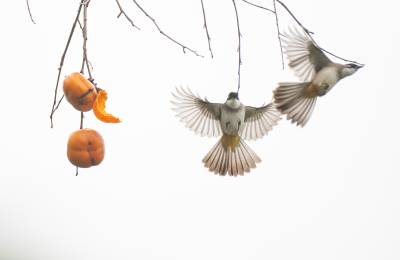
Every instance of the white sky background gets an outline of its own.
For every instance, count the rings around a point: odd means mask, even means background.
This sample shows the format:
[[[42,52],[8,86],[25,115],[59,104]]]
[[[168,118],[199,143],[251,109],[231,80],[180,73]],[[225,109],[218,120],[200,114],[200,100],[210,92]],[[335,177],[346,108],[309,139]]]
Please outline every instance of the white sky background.
[[[66,145],[69,134],[79,128],[79,114],[65,101],[55,116],[55,129],[50,129],[49,115],[59,60],[77,9],[77,1],[30,1],[36,25],[30,23],[24,0],[0,2],[1,41],[0,46],[1,93],[0,178],[0,260],[174,259],[178,260],[223,259],[400,259],[400,193],[398,87],[400,33],[397,1],[302,1],[284,0],[304,25],[316,33],[315,38],[321,46],[339,55],[365,63],[366,67],[338,84],[328,95],[318,101],[314,113],[306,127],[299,129],[284,119],[265,139],[248,143],[263,160],[248,176],[235,178],[214,176],[203,167],[201,160],[218,139],[199,137],[184,127],[174,115],[169,102],[174,86],[184,85],[215,102],[224,102],[229,91],[235,90],[237,82],[237,34],[232,1],[204,1],[215,58],[210,60],[199,0],[141,1],[143,6],[167,33],[206,56],[202,58],[182,53],[181,48],[161,36],[150,21],[136,9],[131,1],[120,1],[141,30],[133,29],[123,17],[116,19],[118,8],[114,1],[92,1],[89,11],[88,54],[94,68],[94,76],[99,85],[109,92],[108,110],[123,119],[122,124],[108,125],[97,121],[91,112],[87,113],[84,125],[99,131],[105,139],[106,157],[100,166],[81,170],[78,177],[74,177],[75,169],[66,158]],[[238,1],[243,54],[241,101],[248,105],[258,106],[270,101],[277,81],[297,80],[290,70],[282,71],[274,18],[271,14]],[[77,31],[67,57],[62,77],[81,68],[81,34]],[[282,30],[294,22],[280,9]],[[257,1],[268,7],[271,1]]]

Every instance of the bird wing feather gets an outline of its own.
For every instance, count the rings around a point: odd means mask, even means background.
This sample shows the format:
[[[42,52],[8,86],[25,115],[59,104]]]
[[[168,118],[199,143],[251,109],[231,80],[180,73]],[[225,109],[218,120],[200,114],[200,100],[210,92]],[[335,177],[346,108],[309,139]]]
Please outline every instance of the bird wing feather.
[[[281,118],[280,113],[276,108],[275,103],[269,103],[271,104],[255,108],[257,107],[245,106],[245,114],[244,125],[240,134],[244,139],[249,140],[255,140],[261,138],[269,132],[277,123]]]
[[[289,28],[289,31],[282,38],[284,52],[287,56],[289,63],[289,67],[291,67],[299,78],[304,81],[311,81],[315,74],[323,68],[328,65],[332,63],[332,62],[313,42],[309,37],[303,30],[299,31],[298,29],[294,28]]]
[[[222,104],[209,102],[207,99],[203,99],[196,95],[189,89],[185,89],[181,87],[182,88],[176,88],[176,92],[172,94],[175,99],[170,101],[173,105],[172,109],[176,112],[176,116],[180,118],[182,122],[184,122],[187,127],[192,130],[197,134],[204,136],[213,137],[217,137],[222,135],[222,130],[220,125],[220,121],[221,110]]]

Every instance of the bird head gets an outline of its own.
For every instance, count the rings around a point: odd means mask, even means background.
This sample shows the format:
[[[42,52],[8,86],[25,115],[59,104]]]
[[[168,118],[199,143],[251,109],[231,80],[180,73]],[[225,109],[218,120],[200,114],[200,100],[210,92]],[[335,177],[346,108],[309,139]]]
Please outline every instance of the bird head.
[[[227,100],[236,99],[238,100],[239,98],[238,97],[238,93],[236,92],[230,92],[228,96]]]
[[[361,65],[353,63],[348,63],[343,66],[341,74],[342,76],[342,78],[349,76],[353,74],[359,69],[363,67],[363,65]]]

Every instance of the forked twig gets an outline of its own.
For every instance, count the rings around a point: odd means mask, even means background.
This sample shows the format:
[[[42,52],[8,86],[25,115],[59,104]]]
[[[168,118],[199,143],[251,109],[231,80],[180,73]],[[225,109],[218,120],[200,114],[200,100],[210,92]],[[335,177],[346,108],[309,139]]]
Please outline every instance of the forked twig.
[[[244,2],[255,7],[265,10],[270,12],[275,13],[275,11],[265,7],[252,3],[246,0],[241,0]]]
[[[138,4],[136,0],[132,0],[135,4],[148,19],[150,19],[159,32],[161,34],[168,39],[181,47],[182,47],[183,52],[186,53],[186,49],[187,50],[200,57],[205,57],[196,51],[179,42],[164,32],[157,23],[155,19],[151,16]]]
[[[275,3],[275,1],[279,3],[289,14],[295,21],[304,31],[309,37],[315,46],[321,50],[322,51],[329,54],[330,55],[343,61],[357,64],[361,66],[362,66],[366,65],[355,61],[349,60],[339,56],[319,46],[312,36],[313,32],[307,29],[296,17],[291,11],[282,1],[278,0],[273,0]]]
[[[61,74],[62,68],[64,64],[65,57],[67,53],[70,43],[76,27],[76,25],[78,22],[79,18],[82,8],[86,1],[85,0],[81,0],[79,6],[76,17],[73,23],[66,45],[64,49],[64,51],[61,57],[60,63],[58,68],[58,72],[56,84],[54,92],[54,98],[50,115],[51,127],[52,129],[53,127],[53,117],[55,112],[58,108],[60,104],[64,97],[64,95],[61,97],[57,105],[57,100],[58,88]]]
[[[291,11],[284,3],[279,0],[274,0],[272,1],[277,2],[283,7],[284,7],[289,14],[302,29],[309,35],[314,34],[314,33],[306,28],[295,16]]]
[[[277,12],[276,3],[277,2],[283,7],[294,20],[303,30],[309,37],[313,44],[322,51],[330,55],[346,62],[349,62],[357,64],[361,66],[364,66],[364,64],[354,61],[346,59],[335,54],[319,46],[312,36],[314,33],[304,26],[288,7],[286,4],[285,4],[280,0],[272,0],[273,4],[274,10],[252,3],[246,0],[241,0],[244,2],[255,7],[260,8],[269,12],[273,13],[275,17],[277,32],[280,49],[281,53],[282,67],[284,68],[283,50],[282,45],[281,37],[282,35],[280,31],[279,20],[279,16]]]
[[[208,42],[208,46],[211,57],[212,58],[213,58],[213,54],[211,46],[211,39],[209,35],[206,19],[206,15],[204,5],[203,0],[201,0],[201,2],[203,17],[204,24],[203,26],[205,30]]]
[[[140,30],[140,28],[134,24],[132,20],[123,9],[119,1],[120,0],[116,0],[116,2],[119,8],[120,12],[117,16],[118,19],[121,15],[125,15],[124,16],[130,23],[133,27],[139,30]]]

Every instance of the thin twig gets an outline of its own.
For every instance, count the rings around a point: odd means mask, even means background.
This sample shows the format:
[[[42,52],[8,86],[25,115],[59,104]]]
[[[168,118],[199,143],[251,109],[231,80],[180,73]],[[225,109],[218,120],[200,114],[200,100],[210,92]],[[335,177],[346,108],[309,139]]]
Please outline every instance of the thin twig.
[[[238,93],[240,89],[241,77],[241,67],[242,63],[241,54],[241,35],[239,23],[239,18],[237,9],[235,0],[232,0],[232,2],[234,6],[236,18],[237,27],[238,39],[238,50],[237,48],[238,54],[238,86],[237,91]]]
[[[150,19],[155,26],[159,32],[161,34],[168,39],[181,47],[182,47],[184,53],[186,53],[186,49],[187,50],[200,57],[205,57],[196,51],[184,45],[173,38],[167,34],[162,31],[160,27],[157,23],[155,19],[151,16],[138,4],[136,0],[132,0],[135,4],[142,12],[148,19]]]
[[[82,32],[83,30],[83,26],[80,20],[78,20],[78,24],[81,30]]]
[[[57,103],[56,107],[55,107],[54,111],[58,109],[61,103],[65,96],[64,94],[63,94]]]
[[[274,0],[275,3],[275,1],[277,2],[283,7],[284,7],[289,14],[296,22],[308,35],[313,34],[314,34],[314,33],[306,28],[294,15],[291,11],[284,3],[279,0]]]
[[[211,46],[211,39],[209,35],[206,19],[206,15],[204,5],[203,0],[201,0],[201,4],[202,8],[203,16],[204,25],[203,26],[205,30],[208,42],[209,51],[211,56],[211,58],[213,58],[213,54]]]
[[[84,70],[84,65],[86,65],[89,77],[89,81],[93,79],[92,77],[91,70],[90,66],[89,65],[87,51],[87,10],[90,0],[84,5],[83,16],[83,26],[81,26],[82,30],[83,38],[83,61],[81,71],[82,74]]]
[[[76,17],[73,23],[68,39],[63,53],[61,57],[60,63],[58,68],[58,72],[56,84],[54,92],[54,98],[50,116],[51,126],[52,129],[53,127],[53,119],[54,113],[57,109],[59,105],[59,103],[56,108],[57,98],[58,88],[62,69],[64,62],[65,57],[67,52],[73,35],[81,12],[82,6],[85,1],[86,0],[81,0],[77,13]],[[63,99],[62,97],[59,102],[60,104]]]
[[[268,8],[255,4],[245,0],[241,0],[244,2],[255,7],[263,9],[270,12],[274,13],[276,12]]]
[[[132,20],[126,13],[123,9],[119,1],[120,0],[116,0],[116,2],[119,8],[120,12],[117,17],[118,18],[122,15],[126,16],[125,17],[130,23],[133,27],[139,30],[140,30],[140,28],[134,24]]]
[[[291,11],[284,3],[279,0],[273,0],[275,3],[275,1],[279,3],[282,7],[286,9],[286,10],[289,14],[295,21],[304,31],[309,37],[315,46],[321,50],[322,51],[331,55],[332,56],[337,58],[346,62],[354,63],[360,65],[360,66],[364,66],[365,64],[343,58],[323,48],[318,45],[312,36],[313,32],[307,29],[295,16]]]
[[[30,18],[30,20],[31,20],[33,24],[37,24],[36,23],[33,18],[30,7],[29,0],[26,0],[26,3]]]
[[[276,0],[273,0],[274,13],[276,24],[277,32],[277,36],[280,48],[281,55],[282,69],[286,68],[285,67],[284,62],[284,57],[282,43],[280,35],[282,34],[280,32],[279,21],[276,6]]]

